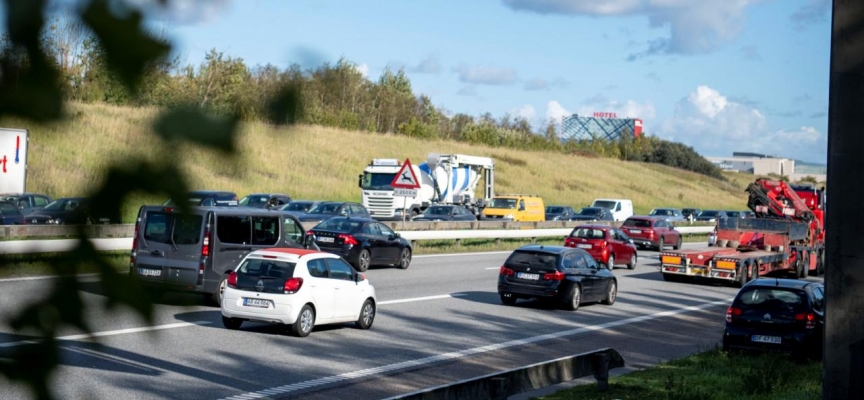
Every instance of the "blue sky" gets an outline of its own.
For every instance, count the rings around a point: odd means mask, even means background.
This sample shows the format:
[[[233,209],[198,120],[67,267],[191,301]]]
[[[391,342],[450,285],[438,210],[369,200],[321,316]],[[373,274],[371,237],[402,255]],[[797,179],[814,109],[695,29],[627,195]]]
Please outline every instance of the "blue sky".
[[[605,111],[643,119],[646,132],[695,147],[702,154],[711,156],[730,155],[732,151],[758,151],[816,162],[826,161],[829,57],[830,51],[830,0],[440,0],[431,1],[371,0],[169,0],[170,11],[153,15],[153,24],[163,28],[187,63],[198,64],[212,47],[229,55],[243,58],[250,65],[270,63],[284,68],[294,62],[310,67],[345,56],[374,80],[385,67],[405,68],[416,92],[428,94],[437,105],[453,112],[523,115],[538,127],[546,118],[559,119],[564,115]],[[157,0],[128,0],[138,4],[153,4]]]

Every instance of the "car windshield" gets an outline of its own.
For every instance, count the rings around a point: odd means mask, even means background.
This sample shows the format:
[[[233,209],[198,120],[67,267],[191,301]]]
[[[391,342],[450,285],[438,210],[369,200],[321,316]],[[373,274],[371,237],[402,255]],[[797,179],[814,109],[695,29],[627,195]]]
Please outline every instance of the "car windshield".
[[[701,217],[715,217],[719,214],[718,211],[708,210],[704,211],[703,211],[698,215]]]
[[[506,264],[515,265],[524,265],[532,267],[551,269],[555,269],[557,264],[557,255],[543,252],[521,251],[516,251],[507,259]]]
[[[602,210],[603,209],[597,208],[583,208],[577,213],[580,215],[597,215],[601,214]]]
[[[299,211],[306,212],[313,204],[309,202],[291,202],[286,205],[281,209],[284,211]]]
[[[582,238],[589,239],[603,239],[606,237],[606,233],[603,229],[589,228],[576,228],[571,234],[572,237]]]
[[[341,204],[335,203],[321,203],[312,208],[307,212],[310,214],[317,214],[332,215],[336,214]]]
[[[657,216],[674,216],[675,214],[673,210],[665,209],[655,209],[648,215]]]
[[[442,207],[438,206],[438,207],[433,206],[433,207],[428,208],[424,214],[427,215],[449,215],[450,213],[450,208],[448,207]]]
[[[546,207],[545,213],[552,214],[557,214],[565,212],[563,207],[559,207],[549,206],[551,207]]]
[[[247,258],[237,270],[238,276],[242,276],[261,279],[276,279],[283,280],[292,277],[294,274],[295,263],[281,261],[277,261],[270,259],[263,259]]]
[[[376,173],[364,172],[361,187],[364,190],[393,190],[391,184],[396,174],[394,173]]]
[[[239,204],[242,206],[248,206],[253,207],[266,205],[270,197],[266,195],[251,195],[247,196],[240,200]]]
[[[629,227],[651,227],[651,221],[649,220],[635,219],[627,219],[622,225],[622,226]]]
[[[758,287],[744,290],[739,294],[736,302],[741,305],[753,308],[766,309],[786,309],[790,311],[796,311],[803,310],[807,305],[805,294],[799,290],[793,290],[782,288],[764,288]]]
[[[203,217],[199,215],[185,215],[160,211],[148,211],[145,216],[144,237],[145,241],[177,245],[191,245],[198,244],[201,236]]]
[[[492,198],[486,208],[499,209],[516,209],[517,199],[502,198]]]
[[[319,230],[324,230],[336,232],[346,233],[350,233],[356,230],[362,223],[362,222],[355,220],[351,220],[343,218],[332,218],[327,220],[326,220],[315,227],[314,229]]]
[[[42,210],[49,211],[69,211],[77,209],[80,204],[78,200],[66,199],[60,199],[46,205]]]
[[[740,213],[741,212],[735,211],[726,211],[727,216],[732,217],[739,217]]]
[[[616,206],[617,202],[613,201],[609,201],[599,200],[593,203],[594,208],[595,207],[600,207],[608,209],[612,209]]]
[[[11,203],[7,202],[0,202],[0,212],[4,213],[5,214],[18,214],[20,213],[17,207]]]

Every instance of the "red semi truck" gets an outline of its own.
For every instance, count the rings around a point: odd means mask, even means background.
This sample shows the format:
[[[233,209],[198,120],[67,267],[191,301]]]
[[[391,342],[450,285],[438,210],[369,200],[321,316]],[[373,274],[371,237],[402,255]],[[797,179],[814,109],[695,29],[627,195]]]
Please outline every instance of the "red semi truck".
[[[786,272],[799,279],[809,274],[816,275],[824,273],[824,189],[800,186],[791,186],[782,181],[763,179],[758,179],[746,188],[749,195],[748,206],[757,217],[745,219],[731,218],[718,222],[715,246],[690,250],[662,251],[660,269],[665,281],[680,281],[694,277],[698,277],[731,282],[740,287],[756,277],[771,273]]]

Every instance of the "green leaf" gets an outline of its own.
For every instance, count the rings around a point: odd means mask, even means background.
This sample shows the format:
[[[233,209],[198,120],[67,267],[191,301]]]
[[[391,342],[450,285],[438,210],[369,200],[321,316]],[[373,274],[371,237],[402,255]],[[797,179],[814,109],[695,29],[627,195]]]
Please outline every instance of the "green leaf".
[[[235,134],[238,124],[238,117],[218,117],[205,114],[201,110],[190,107],[183,107],[164,112],[154,124],[155,132],[166,141],[183,140],[213,148],[228,153],[235,151]]]

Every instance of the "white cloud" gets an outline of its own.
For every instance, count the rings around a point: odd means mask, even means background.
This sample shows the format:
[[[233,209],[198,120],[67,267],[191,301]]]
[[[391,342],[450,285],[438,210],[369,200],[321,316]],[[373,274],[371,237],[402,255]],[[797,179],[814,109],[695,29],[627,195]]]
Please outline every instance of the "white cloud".
[[[734,151],[750,151],[806,160],[824,161],[827,153],[827,137],[812,126],[803,126],[796,129],[771,130],[764,114],[755,108],[729,99],[716,90],[706,86],[698,86],[694,92],[680,100],[677,104],[672,118],[662,123],[659,130],[659,136],[691,146],[704,155],[730,155]]]
[[[516,117],[520,117],[525,119],[530,122],[536,117],[536,112],[535,108],[531,105],[526,105],[522,106],[522,107],[511,110],[510,114]]]
[[[421,60],[419,64],[409,69],[409,72],[421,73],[432,74],[439,74],[441,71],[441,67],[439,59],[437,55],[433,54],[428,56],[422,60]]]
[[[572,115],[572,113],[565,109],[557,100],[552,100],[547,103],[546,112],[546,119],[555,123],[559,123],[560,124],[565,117]]]
[[[355,65],[355,69],[365,78],[368,78],[369,68],[368,64],[362,63],[360,64]]]
[[[760,0],[608,0],[604,1],[590,0],[501,0],[505,5],[515,10],[547,14],[581,15],[595,17],[636,16],[646,17],[650,26],[654,28],[669,26],[669,36],[650,41],[646,50],[629,56],[631,60],[648,55],[664,53],[691,54],[707,53],[736,38],[741,31],[745,8]]]
[[[656,111],[652,102],[641,102],[630,100],[622,102],[615,100],[609,100],[604,96],[598,94],[584,101],[576,110],[580,116],[592,116],[594,112],[608,112],[613,113],[620,118],[628,118],[651,119],[655,118]]]
[[[232,7],[233,0],[169,0],[164,2],[159,0],[126,0],[126,2],[139,8],[149,15],[158,19],[167,20],[181,24],[187,24],[191,25],[208,23],[225,14],[226,11]]]
[[[512,84],[516,78],[516,73],[514,69],[490,66],[484,66],[470,67],[463,64],[453,70],[458,73],[461,82],[473,84],[496,85],[505,85]]]

